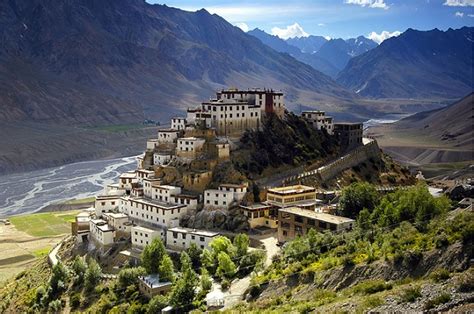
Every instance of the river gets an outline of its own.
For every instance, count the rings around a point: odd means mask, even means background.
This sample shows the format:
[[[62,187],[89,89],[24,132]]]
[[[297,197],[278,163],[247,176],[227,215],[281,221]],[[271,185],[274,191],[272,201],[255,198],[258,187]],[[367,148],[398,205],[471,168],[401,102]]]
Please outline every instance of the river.
[[[93,196],[104,189],[104,185],[115,183],[119,175],[123,172],[135,169],[137,165],[136,160],[137,156],[105,160],[100,160],[81,162],[69,164],[58,167],[38,170],[30,172],[18,173],[8,175],[0,176],[0,218],[11,215],[35,212],[48,205],[75,198],[84,198]]]

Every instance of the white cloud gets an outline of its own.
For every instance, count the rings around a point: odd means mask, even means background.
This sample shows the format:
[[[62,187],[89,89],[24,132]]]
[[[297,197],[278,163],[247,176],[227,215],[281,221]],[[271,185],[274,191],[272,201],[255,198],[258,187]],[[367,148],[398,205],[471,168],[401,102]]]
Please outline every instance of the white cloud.
[[[474,0],[446,0],[444,3],[445,6],[449,6],[460,7],[474,6]]]
[[[383,42],[385,40],[389,38],[398,36],[402,33],[399,31],[390,32],[386,31],[382,31],[379,35],[375,32],[371,32],[367,37],[372,40],[379,44]]]
[[[318,23],[318,26],[323,27],[327,25],[324,23]]]
[[[239,27],[242,31],[247,32],[249,31],[249,28],[247,24],[243,22],[237,22],[239,23],[235,23],[235,26]]]
[[[275,35],[283,39],[285,39],[297,37],[307,37],[309,36],[298,23],[293,23],[295,24],[289,25],[285,28],[273,27],[271,31],[272,35]]]
[[[464,15],[464,13],[462,12],[456,12],[455,15],[457,17],[461,17],[461,19]]]
[[[353,4],[358,5],[364,7],[376,8],[385,9],[385,10],[390,8],[389,7],[384,1],[385,0],[345,0],[344,3],[349,4]]]
[[[468,17],[474,18],[474,14],[467,14]]]

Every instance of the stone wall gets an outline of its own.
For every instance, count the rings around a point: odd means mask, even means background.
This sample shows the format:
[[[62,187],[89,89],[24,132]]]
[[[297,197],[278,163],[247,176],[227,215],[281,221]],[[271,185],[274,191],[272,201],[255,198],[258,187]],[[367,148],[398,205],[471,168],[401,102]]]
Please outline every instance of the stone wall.
[[[212,180],[213,171],[205,171],[196,173],[198,172],[187,173],[183,174],[183,181],[184,189],[187,190],[202,193],[208,185]]]
[[[371,141],[353,150],[336,160],[328,164],[317,169],[286,178],[282,183],[284,185],[299,181],[306,178],[316,176],[320,178],[323,182],[329,180],[345,170],[355,166],[371,158],[378,159],[381,157],[381,152],[376,141],[372,139]]]

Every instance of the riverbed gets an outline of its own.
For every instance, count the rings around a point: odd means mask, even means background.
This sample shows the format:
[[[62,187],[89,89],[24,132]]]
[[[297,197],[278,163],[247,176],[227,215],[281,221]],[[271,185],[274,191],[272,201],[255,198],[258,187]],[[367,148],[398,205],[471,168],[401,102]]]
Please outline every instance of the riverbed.
[[[136,169],[137,163],[137,156],[122,158],[90,161],[68,164],[58,167],[8,175],[0,176],[0,217],[35,212],[48,205],[75,198],[79,199],[93,196],[102,191],[105,185],[113,183],[117,181],[119,175],[123,172]]]

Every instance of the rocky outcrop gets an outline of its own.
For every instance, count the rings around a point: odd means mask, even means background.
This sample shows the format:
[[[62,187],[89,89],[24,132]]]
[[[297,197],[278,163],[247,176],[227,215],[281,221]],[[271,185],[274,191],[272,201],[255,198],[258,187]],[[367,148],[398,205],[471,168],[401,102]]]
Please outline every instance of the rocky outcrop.
[[[183,217],[180,223],[183,226],[191,228],[211,230],[216,229],[238,232],[249,230],[249,225],[245,216],[241,214],[240,210],[236,207],[226,210],[221,209],[217,210],[208,210],[204,209],[187,215]]]

